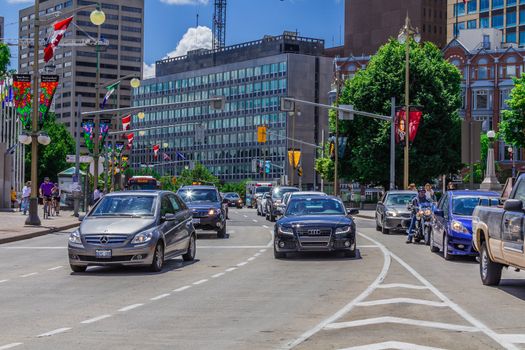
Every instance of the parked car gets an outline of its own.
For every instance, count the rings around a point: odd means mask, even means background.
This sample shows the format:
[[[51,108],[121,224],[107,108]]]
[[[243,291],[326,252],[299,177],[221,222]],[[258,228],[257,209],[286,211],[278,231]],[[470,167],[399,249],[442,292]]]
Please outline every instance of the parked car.
[[[222,238],[226,237],[226,214],[220,194],[216,187],[212,186],[198,185],[193,185],[189,186],[184,186],[179,189],[177,193],[191,210],[193,218],[193,224],[196,229],[211,230],[217,231],[217,237]]]
[[[241,198],[238,193],[233,192],[229,192],[224,194],[224,199],[225,199],[228,206],[231,206],[236,207],[240,210],[243,206],[243,202]]]
[[[525,269],[524,234],[524,219],[525,213],[523,208],[525,199],[525,174],[521,174],[518,178],[516,183],[513,187],[509,197],[505,201],[503,207],[492,205],[477,205],[472,215],[472,227],[474,248],[480,253],[480,277],[484,285],[499,285],[501,278],[502,268],[511,266],[517,269]]]
[[[382,199],[377,203],[375,216],[376,224],[376,230],[380,231],[384,234],[388,234],[392,231],[406,231],[410,225],[411,213],[407,206],[418,193],[414,191],[407,191],[403,190],[401,191],[388,191],[384,194]]]
[[[80,227],[69,235],[68,252],[71,269],[75,272],[84,272],[88,266],[101,265],[149,266],[151,270],[156,272],[161,271],[165,260],[182,255],[184,260],[189,261],[194,259],[196,252],[196,236],[192,221],[191,212],[182,200],[172,192],[166,191],[127,191],[106,194],[82,220]]]
[[[261,216],[265,216],[266,212],[266,202],[269,195],[269,192],[265,192],[261,195],[256,197],[256,205],[257,215]]]
[[[481,200],[492,200],[498,203],[499,193],[484,191],[448,191],[440,200],[434,213],[434,220],[432,227],[430,238],[430,247],[431,251],[436,252],[443,251],[443,257],[447,260],[452,260],[456,255],[471,256],[476,256],[477,253],[472,244],[472,215],[475,208]]]
[[[349,257],[354,257],[356,253],[356,234],[355,223],[350,215],[359,213],[357,209],[346,210],[341,200],[336,197],[315,196],[317,197],[300,197],[292,199],[287,206],[283,217],[276,222],[274,230],[274,258],[285,258],[289,252],[317,251],[340,251]]]
[[[265,215],[267,220],[274,222],[276,219],[276,217],[282,215],[282,206],[281,208],[282,203],[283,195],[289,192],[296,192],[301,191],[295,187],[283,186],[273,187],[272,189],[268,198],[267,197]]]

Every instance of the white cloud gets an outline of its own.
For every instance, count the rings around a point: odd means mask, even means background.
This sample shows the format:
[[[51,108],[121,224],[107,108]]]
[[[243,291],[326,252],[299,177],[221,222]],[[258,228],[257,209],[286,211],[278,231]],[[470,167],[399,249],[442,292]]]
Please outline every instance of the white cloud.
[[[197,27],[193,27],[188,29],[179,42],[174,50],[168,53],[163,59],[182,56],[186,55],[188,51],[204,48],[205,49],[212,49],[212,33],[211,29],[205,26],[199,26]],[[155,63],[149,65],[145,63],[143,65],[143,78],[145,79],[155,77]]]
[[[210,0],[159,0],[163,3],[165,3],[171,5],[207,5],[209,1]]]
[[[32,0],[7,0],[8,3],[13,4],[32,3],[34,3],[34,1]]]

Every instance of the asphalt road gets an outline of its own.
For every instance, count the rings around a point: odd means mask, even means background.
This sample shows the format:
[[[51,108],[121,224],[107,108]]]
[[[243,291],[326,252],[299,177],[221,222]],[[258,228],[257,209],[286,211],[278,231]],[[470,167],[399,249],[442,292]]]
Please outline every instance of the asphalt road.
[[[217,239],[211,234],[199,233],[196,262],[189,264],[179,259],[170,259],[162,273],[154,274],[143,269],[94,267],[82,274],[71,273],[67,261],[67,231],[0,246],[0,349],[277,349],[433,349],[482,349],[521,348],[519,342],[525,343],[525,274],[505,270],[500,288],[483,287],[480,282],[477,263],[470,259],[448,262],[425,246],[406,245],[401,235],[384,236],[375,231],[373,220],[357,219],[360,258],[351,259],[323,254],[299,255],[286,260],[274,260],[271,246],[272,224],[255,215],[255,211],[230,209],[227,239]]]

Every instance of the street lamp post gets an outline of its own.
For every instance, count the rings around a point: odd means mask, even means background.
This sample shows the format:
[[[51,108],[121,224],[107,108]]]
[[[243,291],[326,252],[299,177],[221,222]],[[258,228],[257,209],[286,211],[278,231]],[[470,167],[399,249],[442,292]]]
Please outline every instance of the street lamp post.
[[[411,26],[410,20],[407,13],[405,23],[398,36],[398,40],[401,44],[405,44],[405,135],[404,158],[404,179],[403,184],[405,189],[408,189],[409,177],[409,119],[410,109],[409,88],[410,68],[409,64],[410,56],[410,39],[413,38],[416,43],[419,43],[421,39],[418,29]]]
[[[481,189],[491,191],[496,190],[496,191],[501,189],[501,185],[498,180],[495,173],[494,154],[494,141],[496,134],[492,129],[487,132],[487,136],[489,140],[489,148],[487,154],[487,160],[485,177],[483,181],[480,186]]]
[[[512,162],[512,178],[515,178],[515,165],[514,154],[514,150],[513,146],[509,146],[508,149],[508,153],[509,151],[510,158]]]

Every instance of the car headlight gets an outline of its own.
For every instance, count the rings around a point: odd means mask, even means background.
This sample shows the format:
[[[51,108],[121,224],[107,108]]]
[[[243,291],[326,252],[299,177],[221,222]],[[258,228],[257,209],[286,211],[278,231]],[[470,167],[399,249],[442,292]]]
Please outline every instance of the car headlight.
[[[455,220],[453,220],[451,224],[452,229],[457,232],[469,233],[468,229],[460,222]]]
[[[211,216],[216,214],[216,210],[215,209],[211,209],[208,211],[208,215]]]
[[[291,228],[287,228],[280,226],[279,226],[278,230],[280,234],[291,235],[293,235],[293,229]]]
[[[430,216],[432,212],[431,211],[430,209],[426,209],[424,212],[425,217],[426,216]]]
[[[397,212],[393,211],[386,211],[386,216],[396,217],[397,216]]]
[[[153,238],[154,229],[142,232],[136,234],[131,243],[134,244],[142,244],[148,242]]]
[[[340,227],[336,229],[335,233],[338,234],[345,234],[350,232],[351,231],[351,227],[349,226],[342,226],[344,227]]]
[[[80,244],[82,243],[80,233],[78,229],[69,234],[69,242],[76,244]]]

